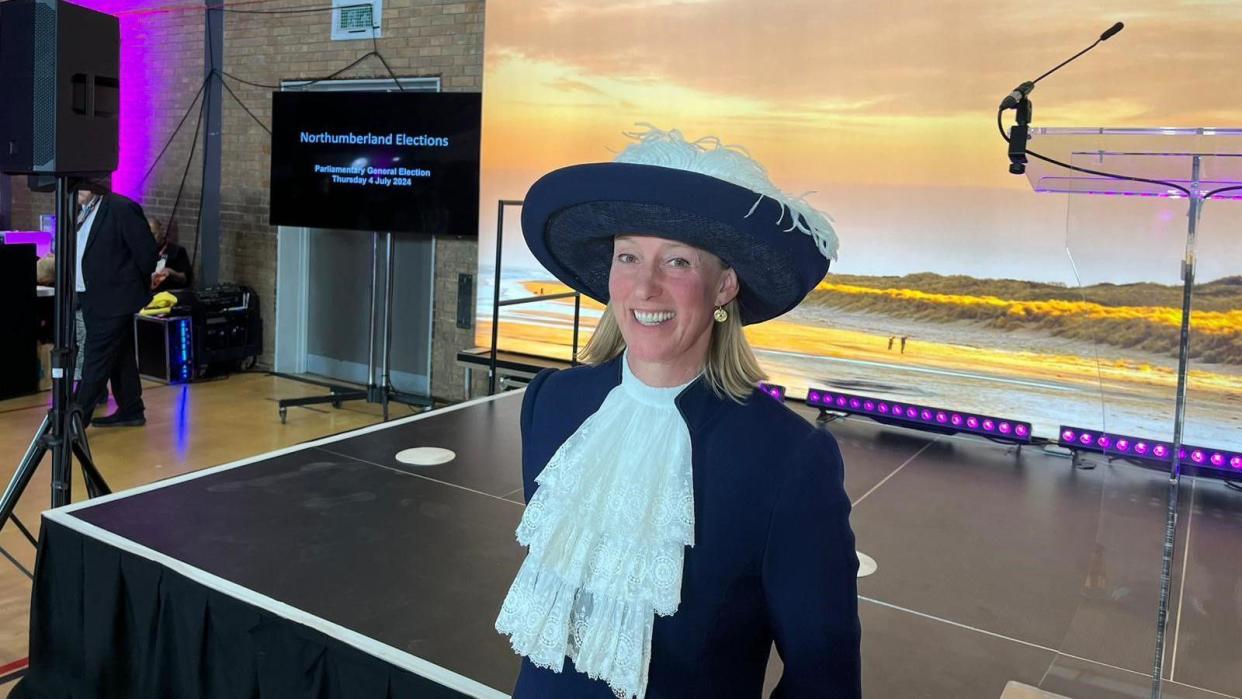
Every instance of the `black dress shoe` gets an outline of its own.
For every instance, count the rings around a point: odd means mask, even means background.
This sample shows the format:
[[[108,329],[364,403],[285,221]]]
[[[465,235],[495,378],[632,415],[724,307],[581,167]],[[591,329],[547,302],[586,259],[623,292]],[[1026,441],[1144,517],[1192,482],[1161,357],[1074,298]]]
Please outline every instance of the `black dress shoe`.
[[[112,415],[92,419],[90,424],[102,427],[119,427],[142,426],[146,424],[145,416],[140,414],[129,416],[122,415],[117,412]]]

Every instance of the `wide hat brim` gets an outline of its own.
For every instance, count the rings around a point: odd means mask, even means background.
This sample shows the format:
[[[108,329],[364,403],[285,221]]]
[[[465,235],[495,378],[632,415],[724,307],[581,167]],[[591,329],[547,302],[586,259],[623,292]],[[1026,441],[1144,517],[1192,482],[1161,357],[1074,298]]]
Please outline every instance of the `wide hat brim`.
[[[742,323],[751,324],[775,318],[794,308],[826,275],[829,264],[810,235],[791,227],[793,212],[771,198],[714,177],[673,168],[626,163],[598,163],[571,166],[553,171],[537,181],[525,196],[521,218],[524,237],[531,252],[546,269],[570,287],[604,304],[608,301],[613,239],[619,235],[649,235],[679,241],[713,253],[736,271],[740,287],[738,299]]]

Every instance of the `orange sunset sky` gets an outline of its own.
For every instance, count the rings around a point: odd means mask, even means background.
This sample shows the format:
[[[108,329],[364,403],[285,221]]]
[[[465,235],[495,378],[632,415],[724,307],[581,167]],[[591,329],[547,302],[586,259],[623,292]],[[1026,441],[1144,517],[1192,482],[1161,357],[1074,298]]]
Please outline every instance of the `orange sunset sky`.
[[[607,160],[627,143],[621,133],[640,121],[746,146],[787,192],[815,191],[809,200],[835,218],[842,242],[837,272],[863,274],[901,274],[920,271],[1076,283],[1066,241],[1083,283],[1147,281],[1175,284],[1185,233],[1185,202],[1034,194],[1025,178],[1008,174],[1005,147],[995,128],[995,105],[1016,83],[1033,78],[1090,43],[1115,20],[1127,23],[1123,32],[1040,84],[1032,96],[1036,126],[1242,126],[1235,65],[1242,50],[1242,3],[1222,0],[1105,2],[960,0],[859,3],[834,0],[491,0],[487,2],[480,257],[492,262],[497,198],[520,198],[539,174],[569,163]],[[1200,231],[1200,280],[1242,273],[1242,202],[1213,202],[1206,209]],[[507,223],[506,265],[529,263],[513,216]]]

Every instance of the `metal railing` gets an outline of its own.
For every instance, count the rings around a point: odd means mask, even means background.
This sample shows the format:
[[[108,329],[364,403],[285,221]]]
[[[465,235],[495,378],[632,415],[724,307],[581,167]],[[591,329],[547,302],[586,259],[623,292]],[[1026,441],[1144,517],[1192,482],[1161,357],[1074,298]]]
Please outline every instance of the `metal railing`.
[[[498,204],[493,293],[491,337],[488,370],[488,395],[494,395],[496,390],[499,325],[500,310],[502,306],[513,306],[542,301],[548,301],[574,297],[574,309],[570,363],[572,367],[577,365],[580,323],[581,294],[577,291],[545,295],[537,295],[514,299],[500,300],[505,206],[522,206],[523,200],[499,200]]]

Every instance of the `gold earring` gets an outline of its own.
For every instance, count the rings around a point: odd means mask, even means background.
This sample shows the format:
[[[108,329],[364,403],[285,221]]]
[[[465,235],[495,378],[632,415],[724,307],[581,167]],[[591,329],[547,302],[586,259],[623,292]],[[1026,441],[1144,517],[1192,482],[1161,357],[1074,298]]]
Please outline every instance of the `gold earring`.
[[[718,306],[715,310],[713,316],[715,321],[719,323],[725,322],[728,318],[728,312],[722,307]]]

